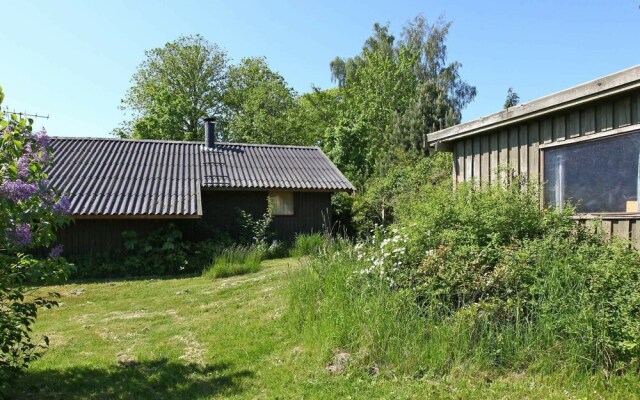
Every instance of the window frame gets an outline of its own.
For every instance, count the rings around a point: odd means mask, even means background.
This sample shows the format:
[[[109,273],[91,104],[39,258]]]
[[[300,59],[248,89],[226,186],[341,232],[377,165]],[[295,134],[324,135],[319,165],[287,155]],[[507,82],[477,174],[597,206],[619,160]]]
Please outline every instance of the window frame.
[[[622,136],[634,134],[640,134],[640,125],[635,124],[631,125],[627,125],[623,127],[595,133],[587,134],[583,136],[546,143],[540,143],[539,147],[540,181],[545,186],[547,181],[545,175],[545,162],[546,150],[554,149],[561,147],[590,142],[595,142]],[[581,213],[577,213],[571,218],[578,219],[636,219],[640,219],[640,211],[634,212],[630,212],[612,211],[614,212],[602,211],[604,212]],[[542,189],[540,195],[540,201],[541,207],[546,207],[544,196],[544,189]]]
[[[290,214],[283,214],[275,213],[273,209],[272,211],[272,216],[278,218],[289,218],[296,217],[295,191],[279,190],[272,190],[270,191],[269,191],[267,196],[270,201],[274,194],[290,193],[291,195],[291,205],[292,213]]]

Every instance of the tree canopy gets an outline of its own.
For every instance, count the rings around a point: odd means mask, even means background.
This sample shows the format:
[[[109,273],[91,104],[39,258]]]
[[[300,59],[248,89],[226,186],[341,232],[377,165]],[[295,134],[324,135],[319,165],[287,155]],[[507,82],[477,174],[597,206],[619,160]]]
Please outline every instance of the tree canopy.
[[[347,59],[337,58],[330,63],[333,80],[338,83],[340,103],[336,125],[328,129],[325,148],[334,161],[355,181],[361,183],[373,174],[384,170],[398,152],[411,151],[424,152],[423,134],[459,123],[462,109],[476,96],[476,89],[461,79],[460,74],[461,63],[448,61],[445,42],[451,24],[440,19],[430,25],[423,16],[418,16],[403,27],[400,41],[389,33],[389,27],[375,24],[372,35],[365,42],[361,53]]]
[[[218,117],[218,135],[220,139],[237,142],[308,145],[319,145],[348,177],[361,187],[369,177],[381,174],[405,153],[425,154],[424,134],[460,123],[462,109],[476,96],[476,89],[460,77],[460,62],[448,60],[446,40],[452,23],[439,19],[431,25],[423,16],[418,16],[403,26],[398,39],[390,33],[389,25],[374,24],[371,36],[365,40],[361,51],[352,57],[344,58],[336,57],[330,64],[331,75],[338,87],[324,90],[313,87],[309,93],[299,95],[278,72],[273,71],[264,57],[243,58],[237,65],[230,65],[225,52],[198,35],[179,38],[163,47],[147,51],[146,58],[133,76],[132,85],[122,102],[123,109],[132,112],[132,119],[113,132],[123,137],[183,140],[202,140],[202,118],[214,115]]]
[[[131,113],[131,118],[113,132],[120,137],[173,140],[201,140],[203,133],[203,117],[220,113],[222,96],[226,79],[228,60],[225,52],[199,35],[183,36],[165,45],[145,52],[146,59],[139,65],[131,80],[132,85],[121,102],[121,109]]]
[[[505,109],[512,107],[520,103],[520,98],[518,94],[510,87],[507,92],[507,94],[503,107]]]
[[[232,141],[251,143],[289,144],[305,144],[304,138],[292,123],[292,114],[296,106],[296,92],[289,86],[281,75],[271,70],[265,58],[243,58],[239,64],[230,67],[224,95],[222,99],[225,108],[224,129],[224,137]]]

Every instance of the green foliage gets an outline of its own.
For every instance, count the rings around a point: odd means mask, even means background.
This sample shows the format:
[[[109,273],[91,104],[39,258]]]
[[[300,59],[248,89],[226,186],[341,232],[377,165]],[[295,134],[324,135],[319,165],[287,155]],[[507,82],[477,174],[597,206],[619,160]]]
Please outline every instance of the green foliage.
[[[395,208],[404,195],[422,189],[426,190],[437,185],[450,185],[451,175],[451,158],[449,154],[439,153],[431,157],[426,157],[416,154],[407,153],[382,175],[372,177],[367,181],[366,188],[354,197],[353,212],[353,221],[360,236],[369,235],[375,226],[387,226],[395,221]]]
[[[353,205],[355,197],[353,194],[342,192],[333,194],[331,198],[332,220],[334,224],[332,228],[332,232],[349,237],[353,237],[356,232],[353,220]]]
[[[305,136],[306,140],[303,144],[323,147],[326,134],[333,127],[337,125],[338,121],[338,113],[340,105],[340,93],[339,89],[335,88],[323,90],[313,87],[311,92],[300,95],[296,98],[297,106],[291,117],[292,124]]]
[[[146,235],[142,235],[134,231],[126,231],[122,233],[125,248],[123,252],[114,252],[102,254],[92,253],[72,258],[77,267],[75,272],[70,276],[74,279],[92,279],[148,276],[161,276],[199,273],[213,261],[215,255],[231,243],[228,236],[214,232],[210,233],[207,240],[195,242],[185,240],[181,231],[175,225],[171,224],[166,227],[159,228]]]
[[[114,130],[114,134],[121,137],[149,139],[176,140],[203,140],[203,118],[217,114],[221,109],[221,98],[224,88],[227,69],[227,55],[214,44],[210,43],[200,35],[182,36],[160,48],[156,48],[145,52],[146,59],[139,66],[132,78],[132,85],[122,102],[121,108],[131,113],[131,120],[124,122],[122,126]]]
[[[313,234],[300,234],[296,236],[295,241],[290,251],[290,256],[293,257],[300,258],[304,256],[312,256],[317,255],[324,246],[327,240],[327,235],[324,235],[317,233]]]
[[[48,345],[48,338],[44,336],[42,344],[33,340],[31,331],[39,309],[57,306],[57,294],[53,293],[43,296],[28,296],[31,287],[64,279],[72,266],[60,257],[61,246],[47,249],[55,244],[57,229],[68,222],[68,201],[60,196],[49,186],[45,169],[53,164],[46,132],[32,133],[32,120],[27,121],[14,114],[8,115],[0,110],[0,398],[4,395],[16,376],[32,362],[41,356]],[[5,97],[0,86],[0,101]]]
[[[238,65],[232,66],[229,70],[226,87],[223,99],[226,110],[224,133],[226,139],[236,142],[251,143],[259,143],[300,145],[313,144],[313,140],[306,137],[304,131],[295,125],[293,118],[297,105],[296,94],[281,75],[271,70],[264,58],[244,58]]]
[[[625,241],[608,242],[571,218],[572,209],[560,211],[540,208],[538,189],[516,177],[511,177],[509,184],[480,187],[472,183],[458,186],[453,192],[450,183],[425,182],[409,186],[395,200],[394,225],[374,228],[373,234],[351,249],[345,248],[322,256],[293,280],[291,292],[292,320],[305,337],[327,338],[318,343],[320,352],[338,348],[353,354],[366,354],[358,365],[368,367],[374,364],[407,374],[446,374],[462,365],[480,370],[529,370],[547,373],[560,369],[572,374],[592,374],[603,369],[609,373],[638,372],[640,356],[640,254]],[[406,347],[394,346],[396,336],[407,343]],[[394,321],[400,314],[403,319],[396,326]]]
[[[252,244],[263,244],[271,241],[273,234],[271,230],[273,221],[272,205],[269,196],[267,199],[267,210],[261,217],[256,219],[252,214],[242,209],[237,209],[239,226],[240,226],[240,236],[239,238],[242,243],[247,245]]]
[[[180,273],[187,270],[194,271],[189,266],[188,255],[188,246],[182,239],[182,232],[172,224],[165,228],[161,228],[152,232],[147,236],[142,238],[134,231],[126,231],[122,233],[125,248],[124,259],[122,266],[128,275],[134,276],[151,275],[167,275]]]
[[[331,63],[332,75],[339,85],[339,109],[335,124],[327,129],[324,148],[339,168],[356,184],[361,185],[373,174],[383,175],[386,166],[395,162],[395,157],[405,151],[425,152],[423,137],[425,133],[459,123],[462,108],[475,97],[475,88],[462,81],[459,72],[461,66],[458,62],[448,63],[445,43],[450,24],[440,20],[430,26],[421,15],[404,27],[401,40],[397,41],[389,32],[388,26],[374,25],[374,34],[366,41],[361,53],[352,58],[345,59],[337,58]]]
[[[264,255],[263,250],[257,246],[249,246],[233,245],[224,249],[219,255],[215,256],[215,259],[208,269],[205,270],[204,275],[211,278],[221,278],[258,272],[260,268],[260,264]]]
[[[520,98],[518,94],[510,87],[508,90],[507,94],[503,108],[506,109],[514,106],[519,104],[520,102]]]

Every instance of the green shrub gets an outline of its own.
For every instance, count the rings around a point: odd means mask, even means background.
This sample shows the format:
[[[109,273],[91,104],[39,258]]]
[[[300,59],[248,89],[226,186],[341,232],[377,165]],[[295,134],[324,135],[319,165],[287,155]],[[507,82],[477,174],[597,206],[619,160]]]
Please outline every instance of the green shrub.
[[[69,200],[54,190],[49,183],[47,172],[53,164],[52,150],[45,130],[33,131],[33,121],[3,111],[2,104],[4,96],[0,86],[0,399],[4,397],[17,375],[44,354],[49,342],[47,337],[38,338],[33,336],[32,327],[40,310],[57,306],[58,294],[52,293],[42,296],[33,296],[34,287],[63,281],[73,267],[61,257],[63,251],[62,246],[55,246],[57,230],[69,222]]]
[[[182,233],[174,224],[152,231],[148,236],[142,236],[133,231],[126,231],[122,233],[126,250],[122,252],[92,253],[71,257],[77,267],[76,271],[70,276],[75,279],[93,279],[114,278],[138,276],[156,276],[199,273],[213,262],[215,255],[220,253],[231,242],[227,235],[213,232],[208,240],[197,242],[190,242],[183,239]]]
[[[366,188],[353,199],[353,222],[359,235],[363,236],[368,234],[376,226],[388,226],[396,220],[396,209],[403,208],[404,204],[403,194],[414,193],[419,188],[427,188],[444,183],[447,187],[451,187],[451,158],[449,154],[439,153],[433,157],[426,157],[416,154],[406,154],[404,159],[384,174],[370,178],[367,182]]]
[[[288,256],[288,248],[286,243],[281,241],[275,240],[271,242],[260,242],[255,246],[262,252],[262,256],[264,260],[279,258],[283,258]]]
[[[638,371],[640,355],[640,254],[623,241],[609,242],[572,220],[570,207],[560,211],[540,208],[538,189],[513,176],[510,185],[479,188],[473,184],[461,185],[453,192],[449,184],[426,184],[413,188],[395,199],[395,223],[389,227],[373,226],[372,235],[354,246],[325,252],[292,277],[290,300],[293,325],[305,338],[321,338],[316,346],[325,355],[336,349],[367,355],[359,366],[384,365],[392,371],[421,371],[427,374],[443,374],[455,367],[508,370],[535,369],[546,371],[566,370],[569,374],[599,371]],[[396,337],[407,343],[406,348],[395,344]]]
[[[205,276],[212,278],[220,278],[251,273],[259,271],[261,262],[263,258],[263,250],[255,246],[246,246],[234,245],[223,250],[215,259],[209,268],[204,273]]]
[[[301,234],[296,236],[295,241],[292,247],[289,252],[290,256],[300,258],[304,256],[317,255],[328,239],[326,236],[318,233],[313,234]]]

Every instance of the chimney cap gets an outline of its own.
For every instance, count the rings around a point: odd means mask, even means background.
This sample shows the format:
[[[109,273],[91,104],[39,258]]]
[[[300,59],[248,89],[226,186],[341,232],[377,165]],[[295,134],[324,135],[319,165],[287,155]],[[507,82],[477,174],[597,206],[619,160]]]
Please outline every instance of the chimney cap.
[[[216,117],[210,116],[206,117],[204,119],[205,122],[214,122],[216,121]]]

